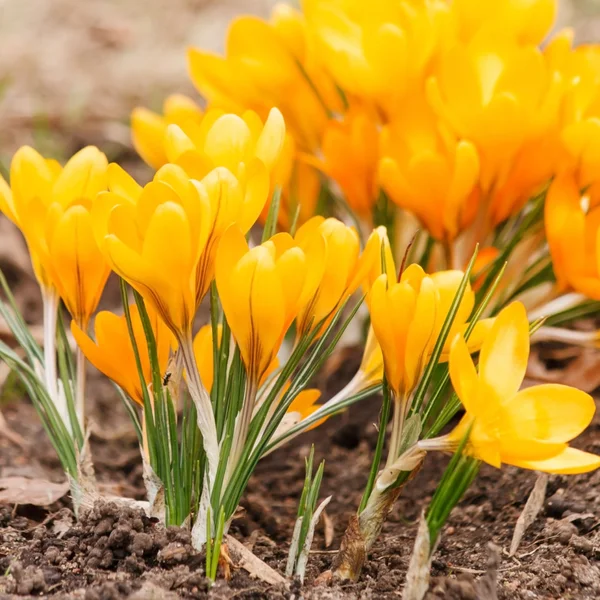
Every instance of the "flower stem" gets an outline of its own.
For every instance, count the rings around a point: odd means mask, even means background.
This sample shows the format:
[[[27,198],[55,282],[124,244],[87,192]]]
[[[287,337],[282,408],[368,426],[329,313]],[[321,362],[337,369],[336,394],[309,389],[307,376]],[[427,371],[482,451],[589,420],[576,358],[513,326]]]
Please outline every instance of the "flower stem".
[[[235,429],[235,434],[230,455],[227,458],[227,465],[226,482],[228,482],[230,475],[235,469],[245,446],[256,400],[257,386],[255,382],[248,380],[244,396],[242,408],[239,414]]]
[[[57,387],[56,344],[57,310],[58,312],[58,297],[55,291],[44,287],[42,291],[43,303],[43,323],[44,345],[44,363],[45,383],[49,394],[56,405],[58,396]]]
[[[85,407],[86,368],[86,360],[82,350],[78,346],[76,356],[76,410],[79,423],[82,430],[84,429]]]
[[[196,407],[198,427],[202,435],[203,446],[206,454],[208,465],[208,482],[211,489],[215,480],[219,458],[219,446],[216,425],[210,397],[201,380],[193,350],[193,345],[191,333],[179,337],[178,342],[187,376],[187,387]],[[190,460],[196,460],[196,457],[190,457]]]
[[[404,396],[398,396],[392,391],[393,403],[393,407],[392,428],[389,448],[386,463],[386,467],[388,467],[395,462],[399,455],[404,426],[406,409]]]

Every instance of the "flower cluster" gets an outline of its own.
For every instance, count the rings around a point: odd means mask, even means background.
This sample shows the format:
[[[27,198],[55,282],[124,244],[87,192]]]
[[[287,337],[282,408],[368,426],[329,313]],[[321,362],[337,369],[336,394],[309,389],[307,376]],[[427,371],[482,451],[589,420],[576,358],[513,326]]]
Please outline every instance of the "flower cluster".
[[[120,388],[139,435],[151,513],[177,525],[193,521],[192,540],[197,547],[207,544],[207,573],[217,570],[214,557],[256,463],[267,453],[361,399],[382,391],[378,441],[356,521],[337,559],[337,577],[356,577],[401,488],[434,450],[458,453],[466,472],[456,480],[468,485],[482,461],[496,467],[508,464],[549,473],[580,474],[600,467],[600,457],[568,446],[592,421],[595,406],[591,396],[567,386],[545,385],[522,389],[532,335],[572,341],[565,329],[542,327],[546,315],[560,325],[583,311],[598,312],[600,297],[600,50],[595,46],[573,47],[569,31],[560,32],[542,46],[556,16],[555,0],[372,0],[303,0],[301,11],[279,4],[267,20],[242,15],[230,25],[223,56],[193,48],[188,55],[190,75],[208,107],[179,94],[168,97],[161,114],[139,107],[132,114],[133,145],[155,174],[143,187],[96,148],[83,148],[62,167],[25,146],[12,159],[9,184],[0,177],[0,210],[23,232],[44,298],[44,352],[21,333],[29,363],[22,363],[0,345],[0,356],[30,380],[40,412],[66,470],[76,480],[85,443],[85,358]],[[308,387],[352,321],[368,313],[360,370],[338,394],[320,404],[320,391]],[[431,502],[432,548],[443,521],[464,490],[449,477],[440,483],[445,502]],[[89,327],[111,270],[120,278],[124,315],[101,311]],[[71,332],[78,345],[76,375],[65,353],[66,332],[57,326],[59,298],[72,317]],[[0,314],[18,330],[21,322],[0,302]],[[449,434],[445,428],[461,409],[465,414]],[[576,341],[597,344],[597,332]]]

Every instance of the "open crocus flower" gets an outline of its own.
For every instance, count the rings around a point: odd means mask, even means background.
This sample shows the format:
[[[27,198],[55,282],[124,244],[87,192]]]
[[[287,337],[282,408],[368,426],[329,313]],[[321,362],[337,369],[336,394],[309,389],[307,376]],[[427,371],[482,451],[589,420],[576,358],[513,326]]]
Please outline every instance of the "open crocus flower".
[[[600,456],[570,448],[568,443],[582,432],[592,420],[595,410],[594,400],[587,394],[574,388],[557,384],[545,384],[519,390],[525,375],[529,352],[529,324],[523,304],[513,303],[501,311],[482,346],[479,361],[479,372],[477,372],[464,339],[460,335],[453,341],[450,358],[450,374],[453,385],[465,408],[465,414],[458,426],[447,436],[418,443],[425,449],[435,449],[446,444],[446,449],[457,446],[465,435],[469,435],[465,452],[498,468],[503,463],[544,472],[567,474],[583,473],[600,467]]]
[[[303,0],[302,5],[311,32],[314,36],[321,59],[340,87],[351,94],[371,100],[388,112],[393,109],[398,98],[412,85],[418,85],[438,48],[441,37],[442,27],[447,20],[449,9],[447,2],[436,0],[425,3],[416,3],[405,0],[399,2],[379,1],[367,4],[361,0]]]
[[[600,248],[599,243],[600,221],[600,204],[596,195],[582,193],[579,188],[572,172],[565,172],[555,178],[548,191],[545,206],[545,221],[546,235],[551,254],[558,287],[562,290],[570,289],[600,301]]]
[[[472,223],[476,215],[479,201],[479,156],[474,144],[467,140],[458,140],[443,128],[420,94],[405,101],[392,122],[384,128],[381,138],[381,160],[379,164],[379,174],[381,185],[395,203],[412,213],[422,222],[432,236],[441,241],[452,242],[458,234]]]
[[[119,316],[107,311],[100,311],[94,321],[95,342],[73,320],[71,324],[71,330],[76,341],[86,357],[97,369],[111,379],[125,391],[129,397],[138,403],[143,405],[143,394],[132,344],[125,315]],[[154,310],[149,308],[148,312],[155,338],[159,365],[163,376],[167,367],[170,351],[174,343],[173,336]],[[152,372],[148,355],[148,346],[137,306],[133,303],[130,307],[131,320],[136,344],[139,354],[146,387],[152,382]]]
[[[404,270],[398,282],[394,282],[395,276],[382,275],[375,281],[368,300],[372,326],[383,353],[385,372],[388,383],[397,398],[406,398],[414,388],[429,358],[464,275],[459,271],[442,271],[428,276],[419,265],[413,264]],[[474,293],[468,285],[453,322],[446,346],[442,351],[441,360],[447,360],[450,341],[456,333],[465,329],[474,305]],[[493,321],[488,319],[476,323],[469,339],[469,344],[473,351],[479,348]]]
[[[323,251],[323,246],[303,251],[287,233],[278,234],[261,245],[250,249],[240,229],[236,226],[231,226],[220,241],[216,262],[216,281],[224,312],[241,354],[251,385],[256,386],[276,356],[284,336],[300,309],[314,294],[320,279],[310,269],[315,263],[307,253]]]
[[[371,236],[363,253],[361,255],[358,235],[355,229],[347,226],[337,219],[315,216],[298,229],[294,240],[303,248],[309,248],[320,239],[325,241],[324,258],[317,253],[312,254],[318,259],[318,265],[310,269],[320,278],[316,292],[302,307],[297,320],[297,333],[298,339],[323,323],[322,330],[332,320],[337,310],[362,284],[376,262],[381,262],[381,232],[375,231]]]
[[[557,126],[559,109],[563,91],[562,79],[550,65],[541,50],[534,46],[522,46],[513,42],[484,37],[470,44],[458,44],[442,54],[434,75],[427,82],[427,96],[437,115],[446,122],[459,138],[470,140],[478,150],[481,165],[480,182],[483,195],[492,195],[506,184],[512,189],[511,195],[501,195],[496,199],[490,198],[489,225],[493,226],[509,216],[511,210],[520,208],[522,204],[515,206],[514,195],[523,202],[551,176],[556,146],[544,142]],[[520,181],[530,188],[518,191],[515,186]],[[532,174],[540,177],[539,181],[532,181]]]
[[[189,128],[199,127],[203,117],[203,111],[194,101],[185,95],[173,94],[166,98],[163,104],[163,115],[154,112],[142,107],[135,108],[131,116],[132,141],[137,152],[146,163],[155,169],[159,168],[169,162],[165,150],[165,139],[168,126],[172,124],[181,127],[184,132]]]
[[[55,161],[45,159],[32,148],[26,146],[18,150],[11,163],[10,186],[0,177],[0,210],[20,228],[28,244],[35,273],[43,289],[49,290],[56,289],[74,318],[85,327],[98,302],[109,273],[109,268],[95,243],[92,231],[90,212],[98,192],[105,190],[107,183],[107,158],[95,147],[87,147],[75,154],[63,168]]]
[[[269,22],[252,16],[241,16],[234,20],[229,27],[223,57],[194,47],[188,53],[189,69],[193,83],[210,104],[240,113],[247,107],[253,107],[264,117],[271,106],[278,106],[282,111],[290,129],[303,148],[314,150],[318,147],[329,112],[341,109],[341,98],[331,80],[322,69],[318,55],[307,35],[305,21],[303,15],[289,6],[277,5]]]

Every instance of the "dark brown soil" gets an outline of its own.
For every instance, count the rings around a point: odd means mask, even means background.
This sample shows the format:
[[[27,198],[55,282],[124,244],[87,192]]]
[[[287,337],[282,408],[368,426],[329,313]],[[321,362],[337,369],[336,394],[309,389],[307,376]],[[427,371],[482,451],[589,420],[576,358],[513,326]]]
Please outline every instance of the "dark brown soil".
[[[128,598],[291,598],[294,594],[316,599],[351,598],[400,598],[420,511],[430,497],[447,459],[438,455],[429,455],[425,467],[400,497],[358,583],[332,587],[312,585],[315,578],[329,567],[349,518],[356,509],[369,467],[369,458],[374,445],[378,400],[373,398],[266,458],[259,466],[242,503],[244,510],[232,526],[232,534],[275,569],[283,571],[303,477],[303,459],[314,442],[318,459],[327,459],[321,495],[334,495],[326,511],[334,533],[333,543],[326,549],[323,523],[318,529],[304,589],[295,581],[289,591],[268,586],[235,567],[230,582],[219,581],[210,589],[204,576],[203,556],[192,551],[188,532],[177,528],[164,528],[138,511],[109,504],[98,505],[76,524],[67,497],[47,509],[30,506],[0,508],[0,598],[35,597],[83,598],[89,600]],[[533,473],[512,468],[499,471],[485,466],[472,489],[452,514],[433,562],[433,576],[428,599],[486,600],[593,599],[600,597],[600,472],[576,477],[552,477],[545,509],[525,536],[516,558],[509,558],[507,553],[516,520],[536,479]],[[97,421],[104,427],[91,438],[98,478],[107,493],[143,498],[140,462],[135,438],[109,385],[99,379],[93,383]],[[22,401],[6,405],[4,412],[10,426],[26,440],[22,449],[6,439],[0,439],[0,475],[42,476],[61,481],[60,468],[29,403]],[[329,394],[355,370],[357,358],[354,354],[321,386]],[[598,418],[578,445],[598,452],[600,423]],[[486,574],[492,541],[501,551],[497,573]]]

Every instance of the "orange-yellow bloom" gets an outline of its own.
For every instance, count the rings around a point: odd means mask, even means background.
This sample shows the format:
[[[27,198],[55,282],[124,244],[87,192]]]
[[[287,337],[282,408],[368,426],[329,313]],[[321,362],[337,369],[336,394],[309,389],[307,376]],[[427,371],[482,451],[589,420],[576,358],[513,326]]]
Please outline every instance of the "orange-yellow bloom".
[[[340,121],[331,120],[325,130],[322,144],[323,162],[319,164],[321,169],[339,185],[350,208],[360,217],[368,222],[372,220],[372,210],[377,198],[378,191],[377,180],[377,163],[379,155],[379,126],[375,112],[357,107],[349,110]]]
[[[521,303],[513,303],[501,311],[481,348],[478,374],[463,336],[457,336],[452,345],[450,356],[450,374],[453,385],[465,408],[465,415],[459,424],[446,438],[457,445],[470,428],[466,452],[496,467],[504,463],[538,471],[566,474],[583,473],[600,467],[600,456],[570,448],[568,443],[582,432],[590,423],[595,411],[595,402],[588,394],[571,387],[555,384],[540,385],[519,390],[525,375],[529,352],[529,323],[525,309]]]
[[[354,228],[346,226],[339,220],[332,218],[325,219],[317,216],[306,222],[297,232],[295,240],[304,249],[324,239],[325,247],[323,255],[316,255],[318,259],[311,271],[318,280],[317,292],[303,304],[297,320],[297,332],[298,338],[317,328],[323,320],[323,328],[334,316],[336,311],[359,287],[365,280],[375,262],[381,260],[380,246],[381,242],[380,234],[376,231],[371,237],[365,250],[361,255],[358,235]]]
[[[100,311],[94,321],[95,341],[73,320],[71,324],[71,330],[76,341],[86,357],[97,369],[116,383],[137,403],[143,404],[143,393],[136,363],[134,351],[129,332],[125,315],[119,316],[107,311]],[[155,338],[159,365],[163,376],[167,366],[170,350],[174,343],[173,337],[162,321],[149,306],[148,312]],[[152,382],[152,376],[147,343],[137,305],[130,305],[131,320],[136,344],[139,354],[146,387]]]
[[[276,356],[285,334],[300,309],[314,293],[319,280],[311,273],[310,267],[313,263],[309,256],[294,241],[288,234],[281,233],[259,246],[249,249],[241,230],[233,225],[226,232],[220,241],[216,262],[216,279],[219,295],[226,318],[241,353],[250,381],[256,386]]]
[[[434,76],[427,81],[427,96],[435,111],[459,137],[469,140],[478,150],[481,166],[480,182],[483,194],[489,198],[489,224],[493,226],[507,218],[546,183],[552,174],[556,155],[556,142],[551,143],[558,121],[559,107],[563,92],[562,78],[551,66],[537,47],[485,38],[469,45],[459,44],[442,54]]]
[[[29,248],[35,272],[40,284],[47,289],[56,289],[73,317],[84,328],[96,308],[110,270],[93,237],[90,211],[95,203],[98,192],[105,190],[107,185],[107,158],[95,147],[87,147],[75,154],[63,168],[55,161],[45,159],[31,148],[24,146],[16,153],[11,164],[10,187],[0,176],[0,208],[23,232]]]
[[[286,412],[286,416],[293,421],[298,422],[308,418],[321,406],[317,403],[322,395],[319,389],[307,389],[300,392],[294,399]],[[326,421],[328,417],[323,417],[306,429],[306,431],[316,428]],[[289,422],[288,426],[293,426]]]
[[[395,203],[412,213],[424,224],[432,236],[441,241],[453,241],[459,233],[474,221],[479,201],[479,156],[474,144],[467,140],[458,140],[446,130],[428,107],[424,98],[419,94],[405,101],[394,119],[382,132],[381,160],[379,170],[381,185]]]
[[[571,289],[600,301],[600,202],[598,198],[581,192],[572,172],[566,172],[556,177],[548,191],[545,206],[545,228],[558,286],[562,290]]]
[[[135,108],[131,116],[132,141],[137,152],[147,164],[156,169],[169,162],[165,149],[165,140],[168,126],[172,124],[179,126],[183,131],[199,127],[203,116],[203,111],[193,100],[183,95],[175,94],[166,98],[163,104],[163,115],[154,112],[142,107]]]
[[[428,276],[419,265],[413,264],[404,270],[399,281],[395,283],[395,276],[382,275],[375,281],[368,300],[372,326],[383,353],[385,372],[389,386],[399,398],[405,397],[414,389],[426,365],[462,280],[463,273],[459,271],[442,271]],[[474,293],[468,285],[452,325],[446,346],[442,353],[441,360],[447,360],[450,340],[456,333],[465,329],[474,305]],[[485,319],[476,324],[469,338],[470,347],[474,350],[478,349],[491,325],[492,319]]]
[[[572,32],[564,31],[555,37],[545,50],[548,59],[565,81],[566,89],[560,117],[560,137],[564,151],[560,164],[561,170],[572,171],[580,188],[597,185],[600,166],[600,51],[597,45],[584,45],[572,50]]]

